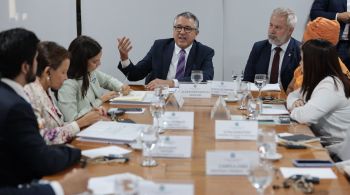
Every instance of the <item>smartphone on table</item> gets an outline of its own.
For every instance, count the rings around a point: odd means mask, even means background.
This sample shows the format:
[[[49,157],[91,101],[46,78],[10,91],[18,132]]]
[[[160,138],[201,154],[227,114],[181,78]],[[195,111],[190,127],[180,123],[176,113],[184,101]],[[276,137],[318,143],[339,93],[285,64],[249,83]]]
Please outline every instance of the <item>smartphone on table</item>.
[[[311,159],[296,159],[294,160],[293,161],[293,165],[297,167],[331,167],[335,164],[332,161],[328,160]]]

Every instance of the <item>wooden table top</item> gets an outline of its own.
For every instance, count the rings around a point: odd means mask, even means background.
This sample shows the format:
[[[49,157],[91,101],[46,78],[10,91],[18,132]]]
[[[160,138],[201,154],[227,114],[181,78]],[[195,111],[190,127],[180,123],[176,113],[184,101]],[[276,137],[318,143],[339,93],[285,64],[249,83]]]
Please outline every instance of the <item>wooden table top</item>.
[[[86,167],[92,176],[105,176],[113,174],[129,172],[143,177],[144,179],[165,182],[193,183],[195,188],[195,194],[201,195],[256,194],[255,190],[250,183],[246,176],[207,176],[205,169],[205,159],[206,151],[211,150],[256,150],[256,143],[253,141],[229,141],[215,140],[215,120],[210,118],[210,110],[217,97],[214,97],[210,100],[195,100],[185,99],[185,103],[184,107],[180,109],[177,107],[174,98],[170,99],[166,107],[166,111],[194,111],[194,131],[166,131],[164,135],[191,135],[193,138],[192,159],[155,158],[159,164],[157,167],[147,168],[140,166],[142,159],[142,151],[133,151],[130,155],[130,161],[125,164],[112,163],[108,164],[90,164]],[[292,162],[293,159],[330,159],[326,150],[305,149],[293,150],[278,146],[277,151],[283,155],[283,158],[272,163],[275,168],[282,167],[293,167]],[[342,173],[335,168],[333,169],[338,178],[333,180],[329,179],[321,179],[320,184],[316,185],[314,194],[350,194],[350,185]],[[312,134],[308,127],[304,125],[296,125],[292,131],[288,125],[259,125],[259,128],[274,128],[277,133],[286,132]],[[133,119],[136,123],[151,124],[152,118],[148,108],[144,105],[148,109],[142,114],[126,114],[122,117]],[[75,140],[71,144],[83,150],[95,148],[108,145],[101,143],[83,142]],[[303,194],[293,188],[287,189],[282,188],[275,190],[270,185],[265,193],[268,194]],[[283,181],[283,177],[279,171],[276,171],[274,177],[273,184],[281,185]],[[240,114],[237,103],[229,103],[228,106],[232,114]],[[51,180],[60,178],[71,169],[65,171],[45,178]],[[265,93],[262,95],[269,95],[285,97],[275,92],[273,93]],[[108,105],[105,107],[115,107],[115,105]],[[320,143],[314,143],[315,146],[320,146]],[[122,147],[129,148],[125,145],[117,145]]]

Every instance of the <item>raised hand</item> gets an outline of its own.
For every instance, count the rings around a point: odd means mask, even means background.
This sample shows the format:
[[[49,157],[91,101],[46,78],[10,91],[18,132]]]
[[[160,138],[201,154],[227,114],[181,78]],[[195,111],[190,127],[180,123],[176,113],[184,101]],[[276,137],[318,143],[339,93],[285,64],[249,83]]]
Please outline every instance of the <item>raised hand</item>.
[[[129,59],[128,54],[129,52],[132,48],[131,42],[129,38],[125,37],[121,37],[123,38],[117,38],[118,44],[118,48],[120,55],[120,59],[123,61]]]

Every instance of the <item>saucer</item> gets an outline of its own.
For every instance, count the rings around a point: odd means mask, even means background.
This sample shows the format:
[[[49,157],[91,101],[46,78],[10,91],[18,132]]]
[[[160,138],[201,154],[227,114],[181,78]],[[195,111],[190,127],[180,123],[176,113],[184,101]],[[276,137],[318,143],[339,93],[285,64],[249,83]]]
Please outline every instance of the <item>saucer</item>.
[[[129,143],[129,145],[132,149],[137,150],[142,150],[143,148],[141,143],[133,142],[131,143]]]
[[[237,99],[239,98],[229,99],[226,97],[223,99],[227,102],[236,102],[240,99]]]
[[[270,155],[272,154],[265,156],[267,157],[262,156],[263,159],[270,160],[274,160],[272,161],[278,160],[282,158],[282,155],[280,153],[276,153],[274,154]]]

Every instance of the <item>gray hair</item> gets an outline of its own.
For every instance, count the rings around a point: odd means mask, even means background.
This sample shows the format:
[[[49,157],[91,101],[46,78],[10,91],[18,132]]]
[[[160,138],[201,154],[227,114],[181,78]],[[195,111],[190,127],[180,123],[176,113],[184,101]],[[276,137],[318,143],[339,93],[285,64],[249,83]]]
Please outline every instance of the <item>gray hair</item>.
[[[177,15],[174,20],[174,26],[175,24],[177,19],[182,16],[183,17],[187,18],[188,19],[193,19],[194,21],[195,27],[197,32],[199,32],[199,22],[198,18],[192,13],[187,11],[185,12],[183,12]]]
[[[274,9],[271,16],[282,16],[286,18],[286,22],[287,24],[290,28],[294,28],[297,22],[297,17],[295,13],[295,12],[288,8],[283,8],[279,7],[279,8]]]

